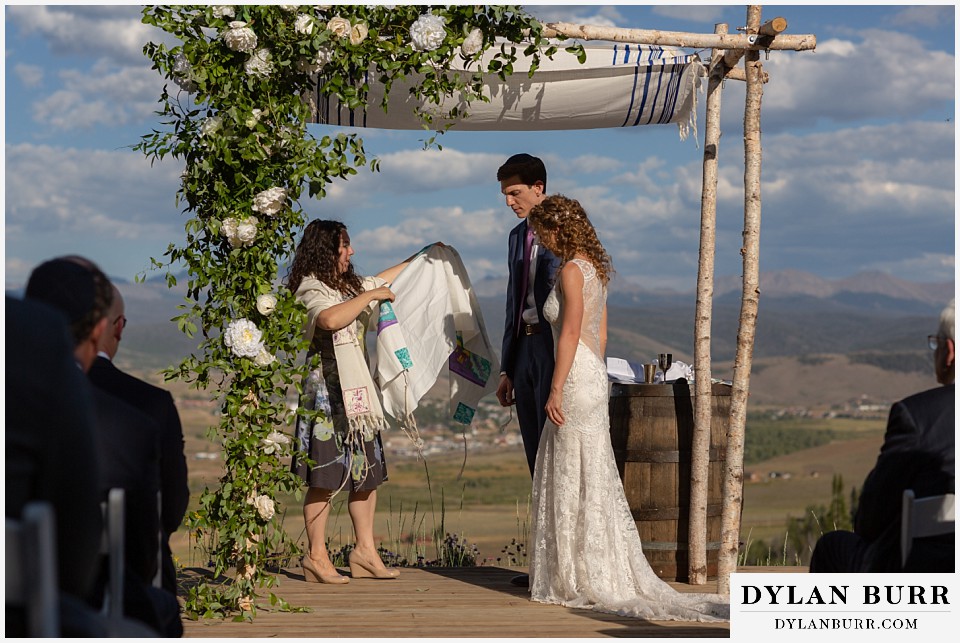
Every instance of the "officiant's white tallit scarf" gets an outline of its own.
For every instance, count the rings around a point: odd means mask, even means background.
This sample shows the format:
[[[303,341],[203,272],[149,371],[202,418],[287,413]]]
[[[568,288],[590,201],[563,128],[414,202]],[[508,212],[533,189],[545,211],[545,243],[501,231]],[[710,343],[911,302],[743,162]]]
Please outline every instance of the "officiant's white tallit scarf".
[[[346,327],[333,333],[334,352],[348,424],[347,442],[353,444],[361,434],[366,441],[387,425],[361,342],[365,340],[366,320],[377,307],[374,301],[357,319]],[[331,300],[342,302],[345,298],[342,294],[309,275],[303,279],[295,294],[307,309],[306,339],[311,342],[319,313],[330,307]],[[384,280],[367,277],[363,281],[365,291],[384,284]]]
[[[396,302],[381,302],[378,326],[376,378],[382,391],[384,411],[398,420],[403,429],[416,429],[413,413],[422,398],[446,367],[450,376],[450,417],[461,424],[470,425],[480,399],[496,389],[499,364],[486,331],[479,306],[460,256],[453,247],[433,245],[425,249],[406,267],[390,286],[396,296]]]

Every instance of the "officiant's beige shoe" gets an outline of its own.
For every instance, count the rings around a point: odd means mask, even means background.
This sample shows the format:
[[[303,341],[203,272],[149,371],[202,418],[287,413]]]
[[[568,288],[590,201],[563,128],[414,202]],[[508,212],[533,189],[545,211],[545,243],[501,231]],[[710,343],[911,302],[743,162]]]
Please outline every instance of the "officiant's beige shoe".
[[[321,573],[312,559],[308,556],[304,556],[302,560],[302,568],[304,576],[306,582],[311,582],[327,584],[345,584],[349,583],[349,578],[338,574],[334,567],[334,573],[330,574],[325,574]]]
[[[349,565],[352,578],[392,579],[399,577],[399,570],[392,568],[378,568],[355,549],[349,554]]]

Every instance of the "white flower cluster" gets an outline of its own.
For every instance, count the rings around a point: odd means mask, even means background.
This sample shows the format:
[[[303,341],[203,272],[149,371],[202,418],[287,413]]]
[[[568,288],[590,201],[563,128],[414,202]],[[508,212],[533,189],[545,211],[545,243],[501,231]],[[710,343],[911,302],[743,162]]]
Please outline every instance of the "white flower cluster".
[[[411,42],[415,50],[426,51],[434,50],[439,47],[443,42],[446,36],[445,22],[445,18],[431,14],[423,14],[411,25],[410,30]]]
[[[465,57],[469,58],[479,52],[483,44],[483,38],[481,30],[476,28],[470,32],[461,45],[461,54]]]
[[[302,58],[297,63],[298,70],[305,73],[314,73],[318,71],[328,63],[332,58],[332,50],[322,45],[318,50],[317,54],[313,60]]]
[[[199,87],[192,78],[192,68],[184,53],[179,53],[175,55],[172,70],[174,82],[184,90],[189,93],[195,92]]]
[[[221,19],[227,17],[235,17],[234,7],[231,5],[216,5],[212,7],[212,13],[214,18]]]
[[[264,111],[258,108],[251,109],[251,115],[245,121],[245,126],[250,129],[253,129],[259,122],[263,112]]]
[[[306,14],[298,14],[294,23],[294,28],[296,32],[302,35],[308,35],[312,34],[314,27],[314,21],[312,17]]]
[[[242,52],[251,52],[256,48],[258,40],[256,34],[251,28],[247,27],[247,23],[242,21],[233,21],[228,24],[228,28],[222,35],[225,44],[232,50]]]
[[[263,315],[268,317],[276,309],[277,299],[275,295],[269,293],[258,295],[256,303],[256,309]]]
[[[236,248],[243,247],[248,247],[252,245],[256,239],[258,219],[252,216],[238,221],[236,218],[230,217],[223,220],[220,231],[222,235],[227,238],[232,247]]]
[[[364,23],[351,24],[348,19],[338,16],[334,16],[327,24],[327,29],[336,36],[340,38],[348,38],[351,44],[355,46],[358,45],[366,39],[368,35],[368,26]]]
[[[223,335],[225,345],[230,348],[234,354],[240,357],[246,357],[255,358],[263,348],[262,339],[262,333],[252,321],[242,318],[229,323]]]
[[[248,503],[255,506],[260,516],[265,520],[269,520],[275,515],[275,505],[273,499],[265,495],[259,495],[255,497],[252,496],[248,498]]]
[[[251,75],[264,78],[270,75],[274,69],[274,64],[272,60],[272,54],[268,48],[260,48],[255,51],[247,60],[244,64],[245,72]]]
[[[273,431],[265,438],[261,439],[261,444],[264,448],[264,453],[269,454],[277,453],[280,454],[283,446],[290,444],[290,438],[281,432]]]
[[[286,206],[287,192],[286,188],[277,187],[273,187],[255,194],[252,207],[253,211],[258,212],[267,216],[272,216],[276,214]]]
[[[219,115],[214,115],[204,119],[200,126],[200,134],[205,137],[211,136],[220,130],[223,124],[223,118]]]
[[[299,5],[279,5],[280,8],[285,11],[290,13],[298,11]]]
[[[263,367],[269,366],[271,364],[276,361],[276,357],[268,351],[262,346],[260,350],[254,359],[254,363],[258,366]]]

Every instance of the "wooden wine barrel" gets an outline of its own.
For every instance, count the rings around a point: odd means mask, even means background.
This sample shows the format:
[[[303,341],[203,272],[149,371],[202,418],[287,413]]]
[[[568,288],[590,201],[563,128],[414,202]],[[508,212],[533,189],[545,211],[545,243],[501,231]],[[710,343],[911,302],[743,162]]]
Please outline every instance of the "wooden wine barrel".
[[[670,384],[613,384],[610,399],[610,427],[613,448],[626,496],[639,532],[645,554],[655,573],[664,580],[688,581],[688,536],[690,493],[691,452],[694,398],[686,381],[682,379]],[[712,388],[712,411],[709,466],[706,547],[708,576],[716,577],[721,536],[722,486],[730,405],[731,385],[714,384]]]

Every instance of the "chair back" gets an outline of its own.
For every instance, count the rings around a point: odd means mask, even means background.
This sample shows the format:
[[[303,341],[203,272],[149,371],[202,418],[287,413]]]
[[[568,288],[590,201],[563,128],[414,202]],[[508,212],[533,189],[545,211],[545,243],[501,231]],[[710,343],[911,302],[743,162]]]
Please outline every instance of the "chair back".
[[[5,549],[5,602],[7,606],[24,608],[26,616],[27,636],[51,638],[60,636],[59,599],[55,537],[55,516],[51,505],[46,502],[30,502],[25,505],[20,520],[6,518]]]
[[[905,566],[915,538],[919,538],[949,534],[955,532],[955,494],[948,494],[917,499],[912,489],[905,489],[902,496],[901,545],[901,566]]]
[[[124,576],[125,562],[125,494],[123,488],[113,488],[109,490],[107,502],[100,505],[104,515],[104,529],[101,545],[101,553],[107,557],[108,565],[108,581],[101,612],[111,620],[118,621],[123,618]]]

